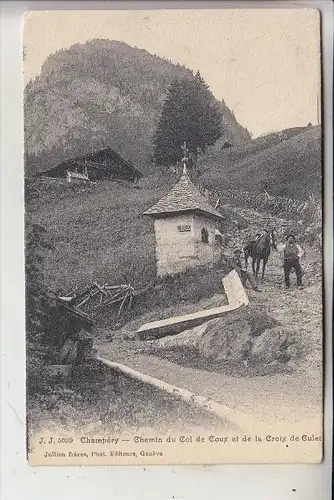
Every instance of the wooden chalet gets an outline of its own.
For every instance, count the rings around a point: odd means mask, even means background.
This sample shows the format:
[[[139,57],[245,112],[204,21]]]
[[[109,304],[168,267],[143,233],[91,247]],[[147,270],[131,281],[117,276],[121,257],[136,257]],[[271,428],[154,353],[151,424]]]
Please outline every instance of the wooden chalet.
[[[54,178],[67,178],[69,181],[73,179],[84,181],[97,181],[106,179],[109,180],[117,179],[132,182],[138,182],[142,175],[132,164],[123,158],[115,151],[111,148],[105,148],[105,149],[89,153],[85,155],[67,160],[48,170],[44,170],[38,174],[40,176]]]

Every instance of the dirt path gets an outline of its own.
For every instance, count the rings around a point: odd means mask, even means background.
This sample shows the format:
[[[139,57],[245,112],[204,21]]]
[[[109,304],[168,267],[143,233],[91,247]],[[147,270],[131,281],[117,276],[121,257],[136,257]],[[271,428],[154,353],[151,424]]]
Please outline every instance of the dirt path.
[[[302,291],[293,290],[286,292],[275,287],[274,283],[269,281],[264,285],[262,294],[252,295],[253,301],[270,304],[270,314],[285,323],[300,327],[301,340],[310,348],[293,373],[251,377],[233,377],[220,373],[186,367],[143,353],[143,342],[119,341],[101,345],[99,351],[101,355],[169,383],[189,390],[197,394],[208,397],[229,407],[252,414],[261,420],[286,420],[292,422],[304,419],[306,408],[308,417],[317,417],[321,411],[322,378],[321,373],[321,341],[320,286],[314,285]]]
[[[321,280],[312,272],[314,261],[320,257],[308,250],[304,264],[307,285],[304,290],[298,290],[295,286],[295,276],[292,275],[292,287],[289,291],[284,289],[282,262],[280,256],[274,252],[270,257],[265,280],[261,285],[262,293],[248,291],[250,302],[264,306],[269,314],[285,324],[299,328],[300,343],[305,346],[305,352],[292,373],[249,377],[236,377],[216,372],[196,369],[179,365],[164,359],[145,354],[144,349],[145,343],[137,341],[125,341],[119,338],[110,343],[102,342],[98,347],[100,354],[108,359],[125,364],[137,370],[221,403],[231,408],[251,414],[262,420],[294,422],[309,418],[321,418],[322,383],[322,303]],[[240,216],[258,221],[257,212],[248,210],[240,210]],[[288,226],[288,222],[281,219],[269,219],[282,231]],[[268,220],[268,216],[263,216],[262,224]],[[241,233],[238,238],[243,238]]]
[[[285,421],[293,423],[305,419],[305,409],[307,409],[307,417],[312,419],[320,415],[319,406],[321,399],[319,395],[320,386],[316,377],[300,373],[292,375],[286,374],[248,378],[240,378],[228,376],[224,374],[185,367],[176,364],[156,357],[138,354],[129,356],[118,356],[117,361],[146,374],[218,402],[232,409],[238,410],[257,417],[261,421]],[[111,353],[104,349],[103,355],[111,357]]]

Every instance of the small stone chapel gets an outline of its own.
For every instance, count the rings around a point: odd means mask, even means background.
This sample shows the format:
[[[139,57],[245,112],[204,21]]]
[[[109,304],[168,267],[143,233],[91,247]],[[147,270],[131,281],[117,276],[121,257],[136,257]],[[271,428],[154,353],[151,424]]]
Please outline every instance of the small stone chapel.
[[[166,196],[162,198],[153,206],[142,214],[153,218],[156,241],[156,251],[157,273],[158,277],[175,274],[184,271],[189,268],[214,263],[217,256],[216,239],[216,223],[225,219],[222,215],[214,209],[202,195],[191,181],[187,169],[187,153],[186,146],[184,144],[183,173],[180,179]]]

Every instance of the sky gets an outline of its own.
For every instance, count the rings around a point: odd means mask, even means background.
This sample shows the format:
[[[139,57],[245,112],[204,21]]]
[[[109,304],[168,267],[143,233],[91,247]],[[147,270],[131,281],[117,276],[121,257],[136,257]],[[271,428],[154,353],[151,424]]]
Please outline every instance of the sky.
[[[314,9],[226,9],[189,10],[53,11],[32,11],[26,14],[24,30],[25,60],[24,72],[26,83],[40,73],[42,64],[49,55],[60,49],[96,38],[119,40],[182,64],[195,71],[199,70],[218,100],[223,98],[241,125],[247,128],[254,136],[291,127],[318,123],[318,105],[320,97],[320,70],[319,13]]]

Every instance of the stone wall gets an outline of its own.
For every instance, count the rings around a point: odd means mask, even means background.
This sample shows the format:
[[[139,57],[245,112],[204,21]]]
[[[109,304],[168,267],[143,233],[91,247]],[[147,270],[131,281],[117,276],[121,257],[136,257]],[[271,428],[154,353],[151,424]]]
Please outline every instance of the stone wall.
[[[214,220],[209,219],[195,215],[194,218],[194,238],[195,254],[198,258],[201,265],[209,264],[213,264],[215,260],[216,245],[215,242],[215,224]],[[202,243],[202,236],[201,232],[204,227],[208,232],[208,243]]]
[[[156,219],[155,222],[156,247],[157,273],[159,277],[169,274],[175,274],[184,271],[189,268],[207,264],[212,264],[217,260],[221,250],[215,243],[215,221],[192,214],[184,214],[162,219]],[[203,243],[201,231],[204,227],[208,232],[208,243]]]
[[[193,238],[193,214],[185,214],[163,219],[156,219],[155,222],[156,247],[157,273],[159,277],[169,274],[174,274],[181,272],[190,267],[197,266]],[[178,227],[182,229],[180,231]]]

